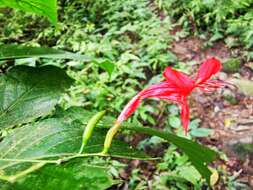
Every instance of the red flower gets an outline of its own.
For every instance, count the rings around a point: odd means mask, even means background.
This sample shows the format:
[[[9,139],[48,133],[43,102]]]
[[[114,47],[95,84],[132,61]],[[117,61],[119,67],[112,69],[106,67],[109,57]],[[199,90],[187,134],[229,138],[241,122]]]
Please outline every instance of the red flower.
[[[181,121],[186,134],[188,130],[189,118],[189,107],[187,101],[187,97],[191,92],[194,88],[200,88],[204,92],[211,92],[217,88],[225,86],[223,82],[216,80],[208,80],[221,69],[221,65],[220,61],[213,57],[211,57],[203,62],[199,69],[197,74],[194,80],[189,77],[185,73],[177,71],[169,67],[166,68],[163,74],[166,80],[158,84],[155,84],[146,89],[143,90],[131,99],[129,103],[125,106],[123,110],[117,119],[117,123],[120,124],[129,117],[134,112],[141,102],[142,99],[147,98],[158,98],[164,100],[168,100],[173,101],[177,103],[181,106]]]

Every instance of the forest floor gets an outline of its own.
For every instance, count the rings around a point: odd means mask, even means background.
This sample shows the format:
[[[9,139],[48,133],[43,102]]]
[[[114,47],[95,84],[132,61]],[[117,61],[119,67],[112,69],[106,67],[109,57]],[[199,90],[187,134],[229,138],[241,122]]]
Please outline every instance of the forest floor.
[[[219,166],[240,182],[249,186],[249,189],[253,189],[253,96],[241,92],[234,84],[210,94],[206,94],[196,90],[192,94],[189,98],[192,118],[199,118],[201,121],[201,127],[213,129],[213,133],[209,137],[198,138],[199,141],[208,146],[216,147],[218,151],[224,152],[227,158],[218,160],[214,166]],[[184,38],[175,39],[170,45],[169,51],[174,53],[179,60],[186,64],[190,62],[198,63],[193,65],[193,70],[196,71],[201,62],[212,55],[216,57],[223,62],[235,57],[239,57],[241,64],[237,71],[230,72],[225,70],[220,71],[217,78],[228,82],[232,84],[234,79],[238,79],[253,81],[253,62],[248,62],[240,58],[243,53],[240,48],[231,49],[222,41],[215,42],[211,45],[198,37],[194,36],[188,36]],[[130,179],[132,171],[136,168],[140,168],[140,178],[147,179],[152,179],[157,167],[154,162],[134,160],[126,161],[128,166],[124,169],[120,171],[121,178],[126,181]],[[157,157],[162,156],[167,146],[156,149],[148,148],[146,152]],[[134,134],[130,144],[136,146],[142,140],[147,137],[144,135]],[[175,36],[182,31],[180,27],[176,27],[168,34]],[[224,190],[225,186],[221,180],[215,187],[215,189]],[[157,11],[157,15],[162,19],[166,16],[161,12]],[[124,183],[121,189],[127,189],[128,184]],[[166,116],[162,114],[161,121]],[[164,126],[156,126],[155,127],[161,128]],[[157,7],[152,7],[155,11]]]
[[[224,151],[228,157],[228,161],[223,166],[233,173],[231,175],[237,175],[238,181],[249,184],[253,189],[253,110],[253,97],[239,92],[237,88],[231,86],[231,87],[218,91],[213,94],[206,95],[200,92],[196,92],[190,97],[191,101],[191,113],[193,117],[197,117],[201,119],[201,126],[207,128],[212,128],[214,132],[210,137],[199,139],[205,144],[215,146],[220,150]],[[190,37],[174,41],[171,50],[171,51],[175,53],[180,60],[185,62],[194,61],[200,64],[207,56],[214,56],[223,61],[229,59],[232,54],[232,50],[227,47],[223,42],[217,42],[212,45],[212,47],[205,48],[204,41],[196,37]],[[219,73],[218,78],[223,80],[230,81],[239,76],[242,79],[253,80],[253,72],[249,66],[253,64],[252,62],[244,62],[237,73],[228,73],[224,71]],[[224,99],[224,94],[229,94],[229,96],[234,98],[233,102]]]
[[[211,94],[205,94],[197,90],[193,92],[189,99],[191,110],[191,116],[194,118],[200,118],[201,122],[201,127],[213,129],[213,133],[207,138],[198,138],[203,144],[212,146],[225,153],[227,157],[227,161],[221,160],[217,161],[214,165],[218,165],[228,172],[240,182],[249,186],[249,188],[253,188],[253,124],[253,97],[240,92],[235,86],[232,85],[224,89],[219,90]],[[232,50],[227,47],[223,42],[216,42],[210,47],[205,47],[205,42],[197,37],[188,37],[173,41],[170,50],[177,56],[179,60],[186,63],[194,61],[199,64],[194,65],[194,70],[196,71],[200,63],[209,56],[214,56],[222,61],[227,60],[232,57]],[[126,161],[129,166],[119,172],[122,179],[127,180],[129,179],[134,168],[141,168],[141,176],[145,176],[145,179],[151,179],[154,174],[156,167],[154,162],[149,162],[136,160]],[[253,63],[246,62],[245,61],[237,72],[231,73],[223,71],[219,73],[217,78],[223,80],[230,81],[237,78],[252,80],[253,78],[253,72],[249,65]],[[148,149],[146,151],[155,156],[162,156],[165,148],[167,147],[161,147],[158,149]],[[136,134],[131,142],[131,145],[135,146],[147,136]],[[219,183],[215,189],[220,190],[225,188],[224,183]],[[225,94],[233,97],[233,101],[225,98]]]

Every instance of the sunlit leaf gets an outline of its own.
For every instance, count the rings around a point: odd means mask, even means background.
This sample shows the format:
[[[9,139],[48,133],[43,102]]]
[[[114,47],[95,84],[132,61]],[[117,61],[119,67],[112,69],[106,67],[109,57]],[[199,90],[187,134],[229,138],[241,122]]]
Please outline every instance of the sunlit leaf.
[[[5,7],[5,6],[13,8],[22,10],[23,11],[34,13],[39,15],[44,16],[48,18],[52,24],[57,25],[57,0],[0,0],[0,8],[1,6]]]

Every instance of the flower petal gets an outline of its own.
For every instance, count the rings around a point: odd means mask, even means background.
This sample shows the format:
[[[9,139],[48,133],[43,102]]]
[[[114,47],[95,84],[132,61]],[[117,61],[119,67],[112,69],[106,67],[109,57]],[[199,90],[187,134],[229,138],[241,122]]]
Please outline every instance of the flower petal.
[[[169,67],[166,67],[164,72],[163,74],[167,81],[173,84],[179,88],[181,88],[185,93],[189,93],[192,89],[194,85],[194,84],[191,78],[188,77],[185,73],[177,71]]]
[[[202,65],[200,67],[197,74],[195,81],[196,81],[195,84],[200,84],[206,81],[212,77],[212,75],[216,74],[221,68],[221,62],[217,59],[215,57],[211,57],[204,61]]]
[[[178,94],[182,93],[182,92],[181,88],[179,88],[173,84],[167,81],[163,81],[163,82],[156,84],[153,85],[146,89],[141,92],[142,97],[145,98],[160,96],[165,96],[169,95],[173,93],[175,94],[179,93]]]
[[[185,133],[186,136],[188,131],[189,119],[190,113],[188,104],[186,100],[184,100],[181,104],[181,120]]]
[[[142,97],[141,97],[140,93],[138,94],[131,99],[124,108],[120,114],[117,119],[117,122],[120,124],[121,123],[129,117],[130,117],[130,116],[137,108],[141,102]]]
[[[170,100],[179,102],[181,98],[181,91],[176,86],[171,84],[171,83],[165,81],[158,84],[153,85],[148,88],[143,90],[140,92],[130,100],[118,117],[117,120],[118,123],[120,123],[127,119],[137,108],[140,104],[142,99],[147,98],[157,98],[166,100]]]

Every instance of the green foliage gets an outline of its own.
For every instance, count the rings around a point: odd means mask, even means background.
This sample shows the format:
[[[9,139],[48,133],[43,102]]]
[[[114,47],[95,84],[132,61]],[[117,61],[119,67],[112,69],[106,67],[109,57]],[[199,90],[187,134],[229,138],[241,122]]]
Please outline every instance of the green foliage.
[[[189,158],[192,163],[202,175],[204,177],[209,181],[209,180],[211,173],[209,170],[206,166],[209,163],[214,160],[216,156],[217,156],[215,152],[193,141],[174,135],[170,133],[161,131],[154,129],[141,126],[139,127],[137,126],[141,124],[134,124],[124,123],[123,125],[123,129],[146,134],[150,135],[154,135],[174,144],[175,145],[183,151]],[[66,118],[77,120],[79,120],[84,123],[82,124],[87,124],[87,116],[89,116],[93,114],[85,110],[83,110],[77,107],[74,107],[67,110],[66,110]],[[98,125],[98,126],[105,127],[107,126],[110,127],[114,120],[110,117],[104,117]],[[62,112],[59,116],[61,117],[62,114],[65,115]]]
[[[98,152],[101,150],[106,131],[102,129],[96,129],[88,144],[83,149],[84,154],[79,154],[78,152],[82,143],[82,136],[83,126],[80,122],[67,120],[64,118],[52,118],[38,122],[13,130],[11,135],[8,135],[0,144],[1,153],[0,155],[0,181],[1,189],[4,189],[8,187],[14,187],[18,189],[27,188],[31,189],[36,183],[36,188],[40,189],[44,187],[53,188],[61,186],[63,189],[67,189],[72,186],[77,189],[81,187],[87,187],[87,189],[95,189],[98,187],[104,188],[112,186],[112,180],[108,175],[105,165],[105,162],[101,167],[93,160],[88,160],[83,158],[73,163],[72,159],[84,157],[99,156]],[[115,140],[109,154],[113,156],[126,158],[147,159],[147,156],[139,151],[129,148],[127,144],[117,140]],[[30,173],[40,169],[42,168],[38,173],[30,174]],[[48,182],[48,177],[53,178],[52,182]],[[4,180],[15,184],[8,184],[1,180]],[[61,180],[67,177],[67,178],[63,184]],[[96,180],[96,183],[91,183],[90,180]],[[46,164],[54,164],[49,166],[43,167]],[[60,164],[67,162],[67,164]]]
[[[18,66],[11,69],[5,74],[0,75],[0,119],[0,128],[4,128],[29,122],[39,117],[47,115],[52,111],[59,100],[60,96],[66,88],[70,87],[72,80],[67,76],[65,72],[60,69],[56,67],[51,66],[47,66],[38,68],[29,67],[25,66]]]
[[[134,131],[144,133],[144,134],[155,135],[168,141],[171,142],[182,150],[189,158],[192,163],[202,176],[205,177],[208,183],[210,182],[210,178],[211,174],[210,170],[207,168],[207,164],[214,160],[216,156],[217,156],[215,152],[209,149],[199,145],[199,144],[189,140],[172,134],[159,131],[158,131],[154,129],[143,127],[132,127],[131,129]]]
[[[165,124],[166,124],[166,131],[170,131],[168,132],[174,131],[177,135],[182,136],[184,136],[184,131],[181,125],[181,122],[178,115],[179,113],[179,112],[178,108],[173,105],[174,106],[170,106],[169,110],[169,114],[170,114]],[[196,137],[206,137],[210,135],[213,131],[212,129],[205,128],[201,128],[200,125],[200,119],[193,119],[189,124],[189,133],[187,137],[188,139],[192,139]]]
[[[17,61],[18,59],[29,58],[42,58],[63,59],[67,59],[76,60],[82,62],[90,62],[92,61],[99,66],[99,67],[108,72],[108,73],[110,77],[113,72],[115,67],[113,63],[107,60],[105,60],[101,62],[97,59],[98,60],[92,60],[87,56],[60,50],[44,47],[35,47],[19,45],[15,45],[11,44],[13,45],[0,45],[0,61],[14,59]]]
[[[252,24],[253,26],[253,17],[252,10],[253,0],[242,0],[238,1],[230,0],[178,0],[170,0],[168,1],[164,1],[162,5],[163,9],[167,10],[168,14],[169,14],[178,20],[179,24],[180,24],[186,29],[190,30],[192,29],[199,34],[207,33],[211,34],[210,41],[213,41],[229,37],[225,40],[230,47],[242,45],[246,48],[252,48],[252,43],[251,39],[253,35]]]
[[[78,122],[65,122],[65,118],[52,118],[31,124],[18,129],[14,129],[12,134],[7,136],[0,144],[1,153],[0,156],[0,167],[3,175],[14,175],[20,170],[22,171],[30,165],[28,164],[19,164],[23,162],[36,162],[33,160],[42,160],[47,158],[51,161],[43,161],[46,163],[56,163],[59,158],[70,156],[77,155],[82,143],[82,133],[83,131],[82,124]],[[145,159],[147,156],[133,149],[129,148],[127,144],[116,140],[113,145],[110,151],[111,155],[121,157]],[[84,148],[83,152],[88,156],[92,153],[97,153],[101,150],[106,130],[99,129],[94,131],[92,137],[89,142]],[[85,157],[85,154],[84,155],[79,157]],[[16,158],[18,161],[14,162]],[[15,165],[22,165],[18,167]]]
[[[109,153],[112,157],[100,155],[106,131],[114,124],[115,117],[129,99],[145,86],[162,80],[161,72],[165,66],[177,63],[177,58],[168,50],[173,39],[169,32],[173,27],[168,15],[160,18],[153,3],[149,1],[121,0],[75,1],[67,0],[59,2],[59,28],[56,30],[38,17],[15,10],[5,9],[0,10],[0,25],[2,29],[0,33],[1,44],[20,44],[24,46],[10,45],[4,45],[0,47],[0,54],[4,60],[2,67],[20,64],[16,59],[14,64],[13,59],[39,57],[47,59],[34,59],[34,64],[43,66],[35,68],[22,66],[11,68],[1,75],[0,92],[5,92],[5,83],[9,85],[8,91],[3,97],[7,99],[18,92],[25,93],[33,84],[32,92],[23,97],[16,96],[22,104],[15,104],[10,106],[12,112],[6,111],[7,117],[1,118],[2,122],[8,119],[8,123],[3,127],[14,127],[1,130],[0,149],[0,189],[34,189],[35,185],[39,189],[105,189],[118,182],[113,180],[111,173],[119,179],[118,171],[113,167],[114,157],[148,160],[152,159],[141,151],[135,149],[120,140],[115,139]],[[169,125],[176,131],[181,129],[177,110],[171,115],[172,109],[168,110],[163,102],[158,104],[151,100],[147,100],[150,104],[140,107],[133,117],[134,123],[124,123],[120,138],[130,139],[127,134],[135,132],[157,137],[151,137],[154,144],[170,142],[179,148],[165,150],[172,154],[166,154],[157,172],[169,171],[182,180],[177,183],[177,187],[185,187],[195,185],[197,189],[203,188],[204,178],[209,182],[211,173],[207,166],[216,156],[215,152],[195,142],[167,132],[167,128],[163,130],[158,130],[147,127],[142,127],[137,120],[148,126],[158,125],[162,126]],[[82,144],[82,136],[84,128],[93,116],[102,109],[107,111],[108,115],[113,116],[103,118],[96,126],[87,144],[84,148],[82,154],[78,153]],[[190,139],[194,136],[206,136],[211,132],[203,131],[191,133]],[[192,124],[192,131],[201,129],[198,124]],[[133,181],[143,181],[138,175],[138,170]],[[155,188],[163,183],[159,180],[153,182]],[[165,9],[162,5],[171,1],[160,1],[160,7]],[[41,106],[48,108],[48,110],[35,110]],[[18,112],[19,119],[10,120]],[[66,91],[71,81],[70,77],[74,79],[71,87]],[[43,65],[54,65],[63,69],[56,69],[56,67]],[[62,73],[66,78],[59,76],[58,72]],[[168,121],[163,122],[170,113]],[[10,17],[3,17],[7,12]],[[46,106],[44,100],[49,101]],[[57,110],[53,110],[57,103]],[[55,48],[42,48],[38,46]],[[29,65],[26,61],[22,64]],[[36,102],[38,97],[41,102]],[[68,52],[76,52],[76,55]],[[163,188],[167,187],[165,182]],[[14,182],[13,184],[4,181]]]
[[[189,127],[190,131],[190,135],[193,137],[206,137],[210,135],[213,131],[212,129],[207,128],[203,128],[199,127],[199,124],[200,120],[198,119],[194,119],[196,120],[191,121]]]
[[[112,179],[112,176],[108,173],[109,168],[108,167],[96,165],[90,165],[87,160],[83,159],[73,160],[65,163],[60,166],[54,165],[48,165],[44,167],[38,171],[28,175],[25,179],[19,181],[13,184],[7,184],[0,190],[8,190],[13,189],[17,190],[32,189],[36,186],[36,190],[49,190],[54,189],[67,190],[71,189],[72,190],[78,190],[82,189],[89,190],[101,190],[106,189],[110,187],[117,182]],[[106,164],[105,162],[100,164]]]
[[[193,167],[189,165],[188,158],[185,154],[181,154],[176,151],[176,147],[174,146],[170,146],[166,151],[164,155],[163,161],[158,164],[159,174],[160,175],[157,174],[154,178],[153,188],[156,190],[160,189],[164,189],[168,188],[174,190],[180,189],[181,190],[185,190],[192,189],[196,190],[201,189],[202,185],[201,181],[201,177],[197,170]]]
[[[168,51],[169,43],[173,38],[169,34],[169,30],[173,27],[168,16],[162,20],[153,12],[146,0],[138,1],[138,4],[135,0],[125,1],[121,0],[116,2],[110,1],[98,1],[91,3],[88,1],[78,1],[72,2],[66,1],[65,7],[59,7],[60,11],[60,18],[59,31],[55,31],[52,27],[48,27],[38,19],[33,19],[32,24],[29,16],[22,15],[17,12],[11,12],[11,18],[5,18],[6,25],[3,26],[2,34],[0,36],[6,44],[10,41],[20,43],[24,41],[26,45],[36,45],[53,46],[57,49],[63,49],[87,55],[93,62],[84,64],[80,61],[75,60],[67,61],[47,61],[46,64],[65,66],[70,68],[69,73],[76,81],[75,86],[69,91],[69,96],[65,96],[62,103],[65,107],[74,106],[84,106],[88,109],[106,109],[111,113],[118,113],[127,101],[140,89],[146,84],[151,75],[155,75],[166,66],[176,61],[176,57]],[[148,115],[158,114],[158,109],[151,106],[146,106],[139,109],[135,116],[139,116],[143,121],[147,119],[154,124],[154,119]],[[31,28],[31,24],[36,32],[28,35],[22,28]],[[106,70],[110,73],[114,70],[110,78],[100,69],[106,66]],[[36,62],[45,64],[44,60]],[[12,23],[11,27],[7,23]]]
[[[66,13],[63,17],[63,28],[68,27],[69,22],[74,23],[72,27],[70,28],[60,36],[55,36],[58,38],[56,46],[60,48],[65,48],[84,53],[100,64],[111,63],[115,65],[114,72],[110,78],[103,73],[99,67],[93,67],[92,63],[85,67],[77,62],[70,61],[72,68],[80,70],[77,72],[72,70],[68,73],[75,78],[77,82],[74,88],[71,89],[70,96],[64,98],[72,100],[63,106],[67,107],[72,106],[84,106],[88,109],[106,109],[111,113],[118,113],[129,99],[140,89],[145,85],[149,79],[150,75],[157,74],[158,71],[176,60],[175,56],[168,51],[168,45],[172,38],[168,32],[172,26],[168,17],[161,21],[150,9],[147,1],[139,1],[137,4],[136,1],[131,0],[129,1],[121,1],[101,3],[105,6],[102,8],[96,4],[89,5],[89,9],[76,9],[76,7],[84,7],[84,3],[74,3],[66,9]],[[158,113],[158,109],[153,109],[150,105],[142,108],[135,114],[135,118],[138,116],[145,121],[147,117],[151,122],[152,118],[147,116],[153,113]],[[40,36],[40,40],[52,35],[52,29],[47,29]],[[93,9],[100,19],[95,22],[91,16],[94,12]],[[85,14],[85,19],[80,19]],[[72,12],[75,11],[74,18]],[[102,13],[104,15],[99,17]]]
[[[82,138],[82,124],[67,119],[69,118],[74,119],[70,114],[65,118],[53,119],[49,119],[34,123],[21,128],[12,130],[12,134],[7,136],[0,144],[1,151],[1,160],[0,164],[2,164],[1,171],[2,179],[15,181],[25,174],[33,171],[34,166],[36,170],[43,166],[43,165],[30,165],[38,159],[53,158],[47,161],[41,159],[41,163],[59,163],[59,155],[66,155],[70,154],[75,155],[81,146]],[[62,92],[64,88],[69,87],[70,80],[61,70],[51,66],[42,67],[38,69],[24,66],[18,66],[10,70],[4,77],[7,84],[3,84],[3,99],[7,98],[5,90],[19,89],[20,94],[12,93],[8,92],[8,94],[13,94],[14,96],[7,107],[8,111],[3,112],[4,116],[1,122],[7,127],[28,122],[40,116],[49,114],[49,110],[39,110],[39,116],[34,109],[43,108],[52,109],[57,102],[52,98],[59,98],[58,91]],[[129,129],[139,132],[146,133],[152,135],[156,135],[172,142],[178,146],[183,150],[187,152],[195,165],[203,175],[209,178],[208,169],[206,170],[201,166],[201,162],[209,163],[214,157],[210,155],[207,160],[201,160],[201,154],[197,160],[193,157],[192,153],[196,154],[195,150],[201,148],[201,152],[207,151],[205,154],[209,154],[208,151],[202,148],[188,140],[175,136],[156,131],[152,129],[140,127],[130,127]],[[84,149],[85,154],[100,152],[104,138],[104,134],[98,131],[92,135],[92,138]],[[111,155],[141,158],[140,154],[124,146],[124,143],[113,141],[115,143],[110,151]],[[78,115],[83,117],[86,115],[84,111],[77,115],[74,111],[77,120]],[[45,101],[47,106],[42,106],[42,100]],[[32,99],[34,103],[26,105]],[[18,119],[12,120],[16,114]],[[48,106],[49,102],[53,105],[51,107]],[[36,107],[36,101],[40,104]],[[112,123],[110,120],[107,126]],[[1,102],[6,104],[6,100]],[[28,109],[23,111],[23,107]],[[62,160],[68,160],[68,157]],[[33,79],[32,82],[28,79]],[[6,106],[3,103],[2,107]],[[67,80],[64,82],[63,78]],[[49,101],[55,102],[53,104]],[[67,113],[73,113],[73,111]],[[24,100],[29,100],[28,102]]]
[[[35,13],[46,17],[55,25],[57,24],[57,0],[0,0],[0,7],[5,6],[17,9],[24,11]]]
[[[84,154],[82,155],[77,154],[82,144],[82,124],[77,121],[78,118],[74,118],[67,114],[66,118],[58,114],[58,118],[47,119],[18,129],[13,130],[13,134],[6,137],[3,142],[0,143],[1,152],[0,159],[2,179],[13,180],[18,179],[21,174],[33,167],[30,163],[38,161],[42,163],[60,163],[76,157],[88,156],[92,156],[92,154],[101,151],[101,146],[104,139],[103,129],[96,129],[88,143],[83,150]],[[154,129],[142,127],[136,127],[125,125],[125,129],[147,134],[151,135],[155,135],[168,141],[173,143],[186,153],[193,164],[208,181],[211,174],[205,165],[212,161],[215,158],[216,154],[212,151],[194,142],[168,133],[160,132]],[[138,159],[146,158],[146,156],[133,150],[133,149],[127,147],[127,145],[119,141],[114,141],[109,153],[112,155],[130,158],[140,158]],[[83,119],[89,112],[80,110],[81,121],[87,123]],[[103,126],[110,122],[111,119],[104,118]],[[60,157],[66,155],[61,160]],[[47,158],[52,158],[48,160],[43,160]],[[65,113],[72,113],[68,111]],[[27,164],[23,164],[24,161]]]
[[[94,62],[100,67],[106,71],[107,71],[110,77],[111,77],[112,74],[115,68],[115,65],[109,60],[104,60],[100,61],[99,59],[92,61]]]

